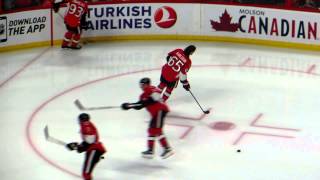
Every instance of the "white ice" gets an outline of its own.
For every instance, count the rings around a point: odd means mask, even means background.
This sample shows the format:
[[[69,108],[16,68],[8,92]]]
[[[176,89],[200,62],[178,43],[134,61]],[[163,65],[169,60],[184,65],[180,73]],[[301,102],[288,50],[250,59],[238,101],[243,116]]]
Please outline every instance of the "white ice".
[[[160,66],[164,64],[167,52],[176,48],[183,48],[190,44],[197,45],[197,50],[192,57],[193,65],[188,75],[191,85],[192,91],[204,109],[212,108],[211,113],[200,120],[189,120],[199,117],[203,114],[191,95],[180,86],[174,91],[168,102],[171,112],[166,120],[164,131],[175,152],[174,156],[163,161],[159,156],[162,150],[158,143],[156,149],[157,156],[151,160],[141,158],[140,153],[146,149],[147,129],[149,117],[146,111],[112,109],[89,112],[99,131],[101,140],[109,150],[104,159],[96,167],[93,175],[95,180],[320,180],[320,113],[319,109],[320,75],[320,53],[234,44],[221,43],[156,41],[156,42],[131,41],[88,44],[80,51],[65,51],[58,47],[33,49],[0,54],[0,143],[0,170],[1,180],[65,180],[80,179],[83,154],[72,153],[63,147],[46,141],[42,129],[48,124],[52,136],[67,142],[80,141],[79,128],[76,118],[81,111],[72,103],[77,98],[86,106],[91,107],[119,105],[124,102],[136,102],[141,92],[137,82],[143,77],[150,77],[154,85],[159,84]],[[218,122],[234,123],[234,127],[223,131],[211,127]]]

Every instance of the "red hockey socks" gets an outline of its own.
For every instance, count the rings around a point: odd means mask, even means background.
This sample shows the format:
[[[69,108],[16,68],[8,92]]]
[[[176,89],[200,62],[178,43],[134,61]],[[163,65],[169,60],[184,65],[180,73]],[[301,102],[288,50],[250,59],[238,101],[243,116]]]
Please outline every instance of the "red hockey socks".
[[[73,33],[69,31],[65,33],[62,45],[62,48],[69,47],[69,44],[71,41]]]
[[[91,174],[83,173],[82,175],[84,179],[85,180],[92,180],[92,178]]]
[[[159,139],[161,146],[165,148],[169,148],[169,145],[166,138],[162,133],[159,137]]]
[[[170,88],[168,86],[163,94],[162,99],[165,101],[170,97],[171,93],[173,90],[173,88]]]
[[[72,41],[71,47],[75,47],[74,48],[78,47],[79,42],[80,40],[80,36],[82,35],[78,34],[74,34]]]
[[[148,138],[148,142],[147,147],[148,145],[148,150],[149,150],[153,151],[154,149],[155,139],[157,139],[153,136],[149,136]]]
[[[157,135],[158,137],[161,133],[162,134],[161,128],[149,128],[148,131],[149,136],[148,139],[148,148],[149,150],[153,150],[154,149],[154,145]]]
[[[166,86],[166,84],[162,82],[160,82],[160,85],[159,83],[158,88],[162,91]]]

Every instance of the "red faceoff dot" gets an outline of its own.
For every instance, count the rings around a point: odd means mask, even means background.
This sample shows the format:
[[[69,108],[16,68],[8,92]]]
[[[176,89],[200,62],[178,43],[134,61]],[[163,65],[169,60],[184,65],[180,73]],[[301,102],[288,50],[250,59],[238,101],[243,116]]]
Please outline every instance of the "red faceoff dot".
[[[224,131],[230,130],[235,128],[236,126],[234,123],[222,121],[220,122],[215,122],[211,124],[210,125],[211,128],[215,130]]]

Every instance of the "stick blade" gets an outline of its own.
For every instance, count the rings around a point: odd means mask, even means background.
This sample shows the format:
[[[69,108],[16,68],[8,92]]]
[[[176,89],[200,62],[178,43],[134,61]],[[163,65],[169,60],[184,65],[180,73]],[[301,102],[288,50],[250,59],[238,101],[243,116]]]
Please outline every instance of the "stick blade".
[[[87,111],[99,110],[103,110],[110,109],[120,108],[120,106],[102,106],[100,107],[96,107],[86,108]]]
[[[75,106],[80,110],[84,110],[85,108],[84,107],[78,99],[77,98],[74,102]]]
[[[212,110],[211,106],[210,108],[209,108],[205,111],[203,112],[206,114],[210,114]]]
[[[64,146],[68,143],[65,143],[65,142],[50,136],[49,131],[49,129],[47,125],[46,125],[44,129],[44,135],[47,141],[53,143]]]
[[[49,132],[47,124],[44,129],[44,134],[47,141],[49,137]]]

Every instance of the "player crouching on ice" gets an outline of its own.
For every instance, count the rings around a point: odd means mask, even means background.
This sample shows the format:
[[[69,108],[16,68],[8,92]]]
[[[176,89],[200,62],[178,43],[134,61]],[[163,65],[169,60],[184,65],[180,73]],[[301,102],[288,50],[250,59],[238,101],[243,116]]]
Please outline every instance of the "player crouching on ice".
[[[83,113],[78,116],[78,118],[80,125],[80,131],[83,142],[80,144],[76,143],[78,142],[73,142],[66,145],[66,147],[70,150],[77,150],[78,153],[86,152],[85,156],[85,160],[83,166],[82,175],[84,179],[85,180],[92,180],[92,175],[91,175],[95,166],[103,156],[102,156],[106,151],[103,145],[99,140],[99,137],[98,132],[96,128],[92,122],[90,122],[90,118],[89,114]]]
[[[162,101],[161,96],[161,90],[156,87],[151,85],[151,80],[148,78],[144,78],[140,80],[140,87],[143,92],[140,96],[140,100],[135,103],[124,103],[121,105],[122,109],[127,110],[132,108],[138,110],[139,110],[145,107],[151,116],[151,120],[149,124],[148,133],[148,138],[147,145],[149,150],[142,152],[142,156],[146,158],[154,158],[154,144],[156,139],[158,138],[161,145],[164,149],[163,153],[160,156],[164,159],[174,154],[168,143],[166,138],[163,133],[163,129],[165,118],[169,110],[168,106]]]
[[[64,22],[66,26],[67,32],[65,33],[61,48],[66,49],[64,48],[77,49],[81,49],[81,47],[79,43],[81,37],[82,29],[87,29],[87,26],[86,17],[88,9],[88,5],[86,1],[84,0],[61,0],[63,1],[57,3],[53,3],[53,8],[54,12],[58,12],[61,5],[67,3],[68,8],[67,9],[64,18]]]

